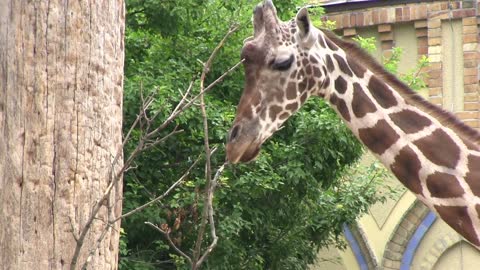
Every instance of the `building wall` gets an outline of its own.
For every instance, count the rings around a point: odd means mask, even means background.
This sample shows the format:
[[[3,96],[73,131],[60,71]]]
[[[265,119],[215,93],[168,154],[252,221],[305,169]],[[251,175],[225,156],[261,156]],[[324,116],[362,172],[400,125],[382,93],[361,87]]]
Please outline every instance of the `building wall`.
[[[374,36],[378,38],[376,58],[389,57],[394,46],[402,47],[404,51],[402,61],[399,67],[399,72],[405,73],[415,66],[417,59],[425,55],[429,57],[431,64],[424,72],[428,75],[427,86],[421,93],[429,101],[454,113],[469,126],[479,129],[479,69],[480,65],[479,56],[479,20],[480,0],[471,1],[450,1],[428,1],[397,5],[392,1],[390,6],[374,7],[342,12],[328,13],[324,19],[338,22],[336,32],[348,38],[357,35],[368,37]],[[420,202],[408,191],[404,190],[398,198],[389,200],[384,204],[373,205],[368,214],[359,219],[357,227],[348,229],[350,247],[345,251],[319,253],[319,258],[339,258],[341,266],[333,266],[319,262],[313,269],[333,270],[338,269],[419,269],[480,269],[480,252],[468,244],[455,232]],[[392,177],[384,181],[403,189],[398,181]],[[363,162],[370,162],[372,158],[366,155]]]

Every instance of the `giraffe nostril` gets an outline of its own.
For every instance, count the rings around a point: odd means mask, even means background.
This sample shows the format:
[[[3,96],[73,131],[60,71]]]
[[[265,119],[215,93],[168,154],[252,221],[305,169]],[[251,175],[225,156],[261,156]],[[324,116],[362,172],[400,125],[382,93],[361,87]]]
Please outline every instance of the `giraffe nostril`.
[[[240,126],[239,125],[235,125],[237,126],[234,126],[230,132],[229,141],[231,141],[235,140],[238,136],[240,130]]]

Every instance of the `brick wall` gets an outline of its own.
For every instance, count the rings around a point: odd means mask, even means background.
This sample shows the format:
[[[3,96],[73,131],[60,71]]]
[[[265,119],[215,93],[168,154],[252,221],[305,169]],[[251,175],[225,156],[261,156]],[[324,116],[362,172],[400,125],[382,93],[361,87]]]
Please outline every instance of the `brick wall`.
[[[331,20],[336,22],[336,31],[346,37],[356,36],[358,28],[367,27],[376,27],[380,37],[382,54],[387,58],[391,53],[391,49],[395,44],[392,24],[409,22],[414,24],[417,40],[417,50],[418,56],[427,55],[431,61],[431,65],[426,71],[429,78],[427,82],[428,90],[428,98],[430,102],[442,106],[445,97],[442,77],[443,73],[442,58],[442,21],[455,20],[461,20],[463,29],[462,39],[464,63],[463,74],[464,89],[463,104],[463,110],[454,113],[468,125],[475,128],[480,128],[479,99],[479,79],[480,49],[478,44],[480,40],[480,34],[479,30],[480,20],[477,16],[480,5],[480,0],[474,2],[452,1],[449,7],[449,1],[440,1],[397,5],[392,1],[392,6],[356,10],[348,12],[330,13],[325,16],[324,20]]]

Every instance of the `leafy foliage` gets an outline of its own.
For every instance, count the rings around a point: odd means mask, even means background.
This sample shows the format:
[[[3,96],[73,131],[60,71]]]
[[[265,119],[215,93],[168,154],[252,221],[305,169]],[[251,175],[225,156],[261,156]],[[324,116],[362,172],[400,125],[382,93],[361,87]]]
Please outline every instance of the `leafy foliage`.
[[[287,121],[284,128],[265,144],[258,160],[251,164],[228,167],[221,179],[221,184],[215,195],[215,206],[219,244],[205,265],[205,269],[303,269],[315,258],[318,248],[328,244],[343,245],[340,237],[343,224],[352,222],[373,203],[385,199],[375,193],[379,184],[376,169],[354,174],[360,169],[352,166],[362,153],[362,147],[326,104],[318,100],[310,100],[297,114]],[[159,114],[159,119],[167,117],[193,78],[198,75],[210,53],[232,24],[240,24],[242,29],[233,36],[217,58],[208,77],[209,83],[238,61],[243,38],[251,34],[250,20],[253,3],[249,1],[195,0],[170,1],[156,0],[127,0],[127,13],[124,108],[125,132],[134,121],[143,96],[153,92],[157,99],[148,114]],[[171,228],[173,241],[186,253],[193,246],[203,205],[200,198],[205,184],[203,167],[194,169],[184,184],[165,200],[123,221],[120,269],[186,269],[185,261],[172,250],[160,235],[143,223],[148,221]],[[129,211],[162,193],[183,174],[196,159],[203,156],[203,131],[199,108],[194,106],[179,116],[167,132],[176,127],[184,131],[141,156],[136,162],[137,168],[125,174],[124,211]],[[223,141],[234,117],[243,82],[243,72],[237,71],[206,96],[211,144],[220,148],[213,157],[214,168],[223,163],[224,157]],[[280,17],[290,19],[300,1],[275,1]],[[142,131],[136,128],[133,138],[124,149],[126,153],[132,150]],[[193,89],[198,92],[198,84]]]
[[[430,65],[430,61],[426,55],[423,55],[418,61],[417,65],[409,70],[406,74],[399,74],[399,78],[410,87],[414,90],[420,90],[426,87],[426,82],[425,84],[427,73],[421,73],[424,69]],[[403,48],[399,47],[393,47],[391,55],[389,58],[384,59],[383,63],[386,70],[394,74],[397,74],[398,66],[403,53]],[[377,49],[375,45],[375,37],[363,38],[365,37],[358,36],[353,38],[359,45],[361,47],[368,52],[371,53],[375,52]]]

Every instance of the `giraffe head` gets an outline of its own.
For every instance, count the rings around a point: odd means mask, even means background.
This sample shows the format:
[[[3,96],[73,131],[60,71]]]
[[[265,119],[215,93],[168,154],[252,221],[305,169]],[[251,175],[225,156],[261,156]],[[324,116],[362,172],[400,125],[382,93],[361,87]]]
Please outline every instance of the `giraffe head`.
[[[309,53],[315,47],[319,30],[315,29],[310,23],[306,9],[301,9],[294,20],[283,22],[278,19],[275,8],[271,0],[266,0],[255,8],[253,17],[254,31],[254,36],[246,39],[242,49],[241,56],[244,60],[245,80],[244,90],[237,108],[237,114],[227,140],[227,159],[232,163],[252,161],[258,154],[262,143],[272,135],[282,124],[286,119],[299,109],[310,95],[321,95],[320,89],[326,80],[320,63],[323,62],[319,56]]]

